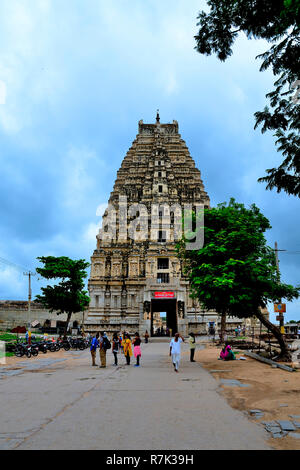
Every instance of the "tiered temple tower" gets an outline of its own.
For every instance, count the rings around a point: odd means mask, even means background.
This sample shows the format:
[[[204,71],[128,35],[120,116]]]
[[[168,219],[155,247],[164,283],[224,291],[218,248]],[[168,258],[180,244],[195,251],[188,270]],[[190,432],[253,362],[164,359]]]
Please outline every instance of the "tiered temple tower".
[[[97,237],[97,247],[91,259],[91,272],[89,282],[89,289],[91,300],[88,316],[86,322],[86,329],[91,331],[104,330],[108,332],[125,330],[131,332],[139,331],[142,335],[146,330],[153,333],[153,320],[158,312],[164,312],[167,319],[167,327],[174,333],[179,330],[183,335],[190,331],[205,332],[209,321],[216,321],[217,316],[215,312],[207,313],[202,312],[197,302],[190,298],[188,279],[183,275],[181,262],[176,255],[175,240],[176,221],[181,224],[181,209],[187,204],[193,205],[202,204],[206,207],[210,205],[209,197],[205,191],[200,172],[196,167],[187,147],[179,132],[177,120],[170,124],[161,124],[158,113],[155,124],[145,124],[139,121],[139,131],[118,172],[115,184],[109,200],[109,207],[114,210],[105,212],[103,228]],[[145,224],[147,237],[133,240],[126,235],[126,230],[133,221],[134,217],[140,217],[141,225]],[[115,220],[118,229],[112,234],[111,228]],[[127,203],[127,208],[120,205],[120,200]],[[152,214],[152,226],[149,225]],[[119,227],[123,222],[123,230]]]

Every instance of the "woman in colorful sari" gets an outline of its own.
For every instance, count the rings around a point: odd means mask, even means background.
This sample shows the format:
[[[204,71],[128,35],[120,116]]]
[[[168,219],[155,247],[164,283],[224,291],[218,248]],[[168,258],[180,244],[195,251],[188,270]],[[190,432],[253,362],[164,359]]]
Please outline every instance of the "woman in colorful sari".
[[[236,359],[234,354],[231,348],[231,347],[228,342],[226,342],[224,347],[221,351],[220,355],[220,359],[227,361],[231,360],[235,360]]]
[[[132,349],[132,343],[129,334],[126,334],[124,340],[124,354],[126,358],[126,361],[127,365],[130,365],[130,359],[133,354]]]

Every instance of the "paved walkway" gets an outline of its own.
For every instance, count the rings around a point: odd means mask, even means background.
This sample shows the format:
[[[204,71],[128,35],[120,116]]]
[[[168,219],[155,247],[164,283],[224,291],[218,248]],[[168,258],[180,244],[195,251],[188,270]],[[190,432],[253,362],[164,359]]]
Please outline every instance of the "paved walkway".
[[[143,346],[142,368],[124,366],[124,357],[120,358],[121,365],[117,368],[112,366],[112,353],[108,352],[109,367],[105,370],[91,367],[89,351],[64,353],[65,360],[55,360],[55,354],[23,362],[30,367],[14,375],[0,374],[0,394],[1,404],[0,427],[0,449],[71,449],[146,450],[258,449],[267,449],[265,432],[257,425],[251,422],[241,413],[232,409],[218,392],[218,382],[197,363],[190,363],[187,353],[183,355],[180,374],[174,372],[168,356],[168,343],[154,343]]]

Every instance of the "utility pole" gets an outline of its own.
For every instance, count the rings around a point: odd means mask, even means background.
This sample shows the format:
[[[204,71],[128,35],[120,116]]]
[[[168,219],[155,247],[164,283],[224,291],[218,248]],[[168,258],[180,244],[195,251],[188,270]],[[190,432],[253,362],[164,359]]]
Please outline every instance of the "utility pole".
[[[24,272],[24,276],[28,276],[28,331],[30,330],[31,326],[31,302],[32,298],[31,281],[31,277],[36,275],[30,271],[27,272]]]
[[[279,243],[275,242],[275,251],[274,249],[275,253],[276,260],[277,276],[277,280],[279,284],[280,281],[280,273],[279,266],[278,251],[279,251],[278,248],[278,244]],[[281,298],[280,301],[281,303]]]
[[[278,244],[279,243],[275,242],[275,253],[276,263],[277,275],[277,279],[278,285],[280,282],[280,276],[279,263],[278,252],[281,251],[287,251],[285,250],[279,250],[278,248]],[[281,332],[284,333],[284,317],[283,313],[279,313],[279,317],[280,327]],[[282,299],[281,298],[277,300],[279,300],[280,304],[282,303]]]

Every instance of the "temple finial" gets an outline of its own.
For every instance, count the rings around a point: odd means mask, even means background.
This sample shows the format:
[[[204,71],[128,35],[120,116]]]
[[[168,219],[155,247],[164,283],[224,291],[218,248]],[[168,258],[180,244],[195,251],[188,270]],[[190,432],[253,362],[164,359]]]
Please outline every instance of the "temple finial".
[[[160,123],[160,119],[159,110],[157,110],[156,123],[159,124]]]

